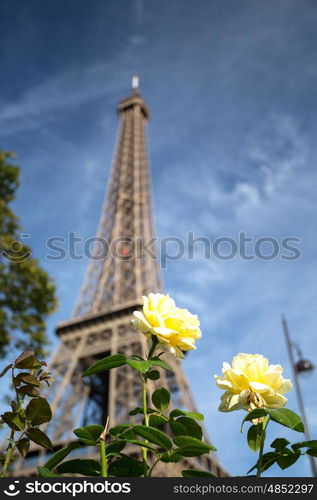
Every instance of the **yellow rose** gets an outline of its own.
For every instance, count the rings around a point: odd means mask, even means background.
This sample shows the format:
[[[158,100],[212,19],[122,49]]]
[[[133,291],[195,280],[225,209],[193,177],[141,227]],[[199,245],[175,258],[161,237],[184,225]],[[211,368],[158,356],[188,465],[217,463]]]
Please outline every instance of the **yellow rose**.
[[[200,324],[197,316],[192,314],[187,310],[176,307],[174,300],[167,295],[156,293],[150,293],[148,297],[143,296],[143,313],[137,310],[133,313],[136,318],[131,321],[137,328],[149,338],[151,335],[155,335],[160,343],[164,345],[171,353],[180,358],[184,357],[183,351],[196,349],[195,341],[201,337]]]
[[[258,354],[250,354],[240,353],[233,358],[231,366],[224,361],[222,371],[223,377],[215,375],[216,383],[218,387],[226,391],[221,398],[221,402],[218,410],[226,412],[241,409],[250,410],[263,407],[270,408],[283,408],[288,400],[282,395],[292,390],[292,382],[288,379],[284,379],[282,375],[283,369],[280,365],[268,365],[268,359]]]

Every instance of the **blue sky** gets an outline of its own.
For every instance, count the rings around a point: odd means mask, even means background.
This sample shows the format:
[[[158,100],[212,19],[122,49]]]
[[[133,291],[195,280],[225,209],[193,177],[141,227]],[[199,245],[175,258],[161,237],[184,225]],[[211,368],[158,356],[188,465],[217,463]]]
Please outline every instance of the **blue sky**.
[[[198,0],[159,0],[74,1],[2,0],[0,24],[0,58],[2,66],[0,88],[0,148],[16,151],[22,170],[21,186],[14,207],[21,217],[35,255],[55,279],[61,307],[48,323],[49,333],[55,347],[54,327],[57,322],[69,318],[85,272],[87,260],[51,262],[46,259],[45,240],[52,235],[65,236],[71,231],[84,238],[94,235],[100,213],[117,131],[116,102],[129,93],[131,74],[140,73],[142,92],[150,108],[149,141],[157,231],[159,238],[176,235],[184,238],[189,231],[212,240],[221,236],[237,238],[240,231],[254,237],[270,236],[280,240],[288,236],[300,237],[301,258],[295,261],[282,260],[204,259],[198,247],[195,258],[169,262],[164,274],[165,288],[181,305],[200,315],[203,334],[197,350],[189,355],[184,364],[198,406],[206,415],[207,428],[223,465],[233,474],[244,474],[255,460],[238,428],[243,415],[239,412],[224,415],[216,411],[221,391],[214,386],[213,373],[220,374],[222,361],[230,361],[237,352],[263,353],[274,363],[283,364],[287,378],[292,376],[281,328],[281,313],[287,314],[292,337],[316,365],[316,333],[317,317],[315,249],[316,233],[316,105],[317,7],[313,0]],[[317,435],[317,406],[316,377],[316,373],[301,381],[312,435]],[[304,459],[287,471],[272,470],[272,475],[310,475],[308,462]],[[289,397],[289,407],[298,410],[294,391]],[[300,436],[283,430],[284,436],[297,441]],[[272,425],[272,439],[277,428]]]

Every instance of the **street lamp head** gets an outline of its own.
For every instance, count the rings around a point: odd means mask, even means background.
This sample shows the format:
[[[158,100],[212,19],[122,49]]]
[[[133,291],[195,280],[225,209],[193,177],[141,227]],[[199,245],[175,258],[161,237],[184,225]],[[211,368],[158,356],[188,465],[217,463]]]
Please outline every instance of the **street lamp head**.
[[[304,359],[300,359],[295,365],[296,372],[299,373],[304,373],[311,372],[313,369],[314,371],[314,366],[312,362],[308,360]]]

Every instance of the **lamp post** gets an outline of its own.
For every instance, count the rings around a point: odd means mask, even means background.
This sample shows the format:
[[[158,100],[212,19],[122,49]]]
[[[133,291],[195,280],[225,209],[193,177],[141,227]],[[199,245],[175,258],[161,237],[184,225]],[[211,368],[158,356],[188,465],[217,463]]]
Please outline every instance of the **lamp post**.
[[[301,373],[310,371],[314,369],[313,364],[308,360],[302,358],[302,354],[300,349],[297,344],[292,342],[290,337],[287,320],[283,316],[282,321],[283,329],[286,341],[289,357],[291,363],[293,374],[295,389],[299,407],[301,415],[305,430],[305,437],[307,441],[311,440],[305,409],[298,376]],[[315,460],[313,456],[309,456],[312,474],[315,477],[317,477],[317,469]],[[294,347],[297,352],[299,359],[296,363],[293,351]]]

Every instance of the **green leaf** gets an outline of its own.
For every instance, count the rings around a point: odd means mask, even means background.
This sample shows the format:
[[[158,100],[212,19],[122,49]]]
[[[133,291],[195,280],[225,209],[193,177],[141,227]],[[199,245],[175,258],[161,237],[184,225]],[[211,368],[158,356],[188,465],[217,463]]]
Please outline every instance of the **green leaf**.
[[[170,367],[163,361],[156,357],[151,359],[151,365],[158,366],[165,369],[170,371]]]
[[[15,361],[14,364],[15,368],[23,369],[26,368],[32,368],[34,364],[35,360],[34,352],[30,350],[26,350],[28,351],[24,351]]]
[[[16,379],[23,383],[31,385],[31,386],[40,387],[40,383],[34,376],[27,372],[21,372],[23,373],[19,373],[16,377]]]
[[[164,463],[168,463],[173,462],[171,463],[176,463],[183,459],[182,455],[181,455],[175,451],[170,451],[166,453],[165,452],[162,456],[161,454],[160,460],[164,462]]]
[[[120,354],[114,354],[116,355],[112,355],[100,360],[93,365],[85,371],[82,375],[82,377],[90,376],[90,375],[106,371],[110,369],[118,367],[123,365],[126,364],[126,358],[124,355]]]
[[[150,426],[155,427],[159,427],[163,425],[168,422],[168,420],[165,416],[161,415],[151,414],[149,418],[149,422]]]
[[[300,451],[296,452],[292,452],[291,450],[284,450],[288,452],[286,453],[284,452],[276,461],[276,462],[280,468],[284,470],[285,469],[289,467],[295,463],[301,455]]]
[[[106,455],[109,456],[113,454],[115,454],[120,453],[125,446],[126,445],[126,441],[124,440],[116,440],[118,441],[114,441],[107,443],[106,444]]]
[[[76,436],[78,437],[81,442],[87,445],[97,445],[100,436],[103,431],[103,426],[101,425],[90,425],[79,428],[78,428],[73,431]]]
[[[63,477],[59,475],[46,468],[45,466],[40,466],[38,467],[37,468],[38,472],[40,477]]]
[[[251,420],[263,417],[267,415],[267,413],[265,409],[258,409],[259,408],[252,410],[253,411],[247,413],[242,422],[240,432],[244,431],[243,430],[243,426],[246,421],[251,421]]]
[[[111,463],[108,469],[109,476],[122,477],[139,477],[143,475],[144,469],[143,462],[137,460],[131,457],[124,455],[122,455],[119,459]]]
[[[261,466],[261,470],[263,471],[267,470],[270,466],[274,464],[274,463],[280,455],[278,452],[266,452],[262,457],[261,463],[260,464],[258,460],[258,464]]]
[[[147,360],[138,360],[129,358],[126,360],[126,364],[140,373],[143,374],[149,370],[151,366],[151,361]]]
[[[45,467],[47,470],[51,470],[56,467],[59,463],[74,450],[78,448],[82,447],[82,443],[78,442],[76,442],[59,450],[51,456],[51,458],[46,462]]]
[[[187,417],[181,417],[177,420],[170,420],[169,424],[173,433],[175,436],[184,435],[188,435],[192,437],[196,438],[200,440],[202,439],[203,433],[201,428],[194,419]]]
[[[266,410],[272,420],[282,425],[290,428],[298,432],[304,432],[304,426],[302,422],[301,417],[293,411],[286,408],[282,408],[280,409],[268,409]]]
[[[152,371],[148,371],[145,375],[146,379],[154,380],[158,380],[160,378],[160,374],[159,371],[155,370],[150,370]]]
[[[156,448],[155,448],[151,445],[148,442],[135,439],[130,439],[126,441],[126,442],[137,445],[141,447],[144,447],[150,450],[154,453],[157,454],[158,452]]]
[[[21,431],[24,430],[25,426],[25,419],[17,412],[6,412],[1,416],[3,421],[12,429],[17,431]]]
[[[178,436],[173,439],[174,443],[180,448],[176,448],[175,452],[183,456],[190,457],[197,456],[217,450],[214,447],[195,438],[188,436]]]
[[[183,470],[182,472],[182,476],[185,477],[215,477],[213,474],[207,471],[196,469],[192,469],[190,470]]]
[[[132,430],[137,434],[162,448],[167,450],[172,448],[172,442],[166,434],[159,430],[153,427],[149,427],[141,425],[135,425]]]
[[[21,381],[20,381],[15,377],[13,377],[13,382],[14,388],[16,388],[20,386],[21,385]]]
[[[0,378],[2,378],[7,372],[11,367],[12,369],[13,364],[8,364],[10,365],[6,366],[0,374]]]
[[[96,460],[88,459],[74,459],[62,463],[62,464],[58,465],[56,469],[57,473],[63,473],[80,474],[85,476],[100,477],[100,469],[101,471],[100,464]]]
[[[30,385],[26,385],[18,388],[17,391],[20,395],[27,395],[31,397],[37,397],[41,394],[39,392],[34,386]]]
[[[179,436],[188,434],[187,433],[186,428],[180,423],[174,420],[170,420],[169,423],[169,425],[174,436]]]
[[[110,429],[109,433],[111,436],[120,438],[125,439],[133,439],[136,437],[135,434],[132,429],[133,429],[133,425],[127,424],[120,424]]]
[[[180,447],[175,450],[175,453],[184,457],[194,457],[209,453],[210,449],[201,445],[199,446],[188,446]]]
[[[306,447],[313,448],[317,448],[317,440],[309,440],[307,441],[303,441],[292,444],[291,447],[295,450],[299,449],[300,448]]]
[[[27,406],[25,411],[26,413],[26,417],[27,421],[34,425],[40,425],[50,421],[52,417],[52,414],[50,406],[46,399],[41,397],[31,399]]]
[[[162,412],[166,410],[169,405],[170,401],[170,394],[168,390],[164,388],[160,388],[155,391],[152,395],[152,401],[154,405],[158,410]]]
[[[27,454],[29,450],[30,444],[30,443],[29,439],[25,438],[21,438],[17,443],[17,447],[20,454],[23,459]]]
[[[144,408],[142,407],[137,407],[129,412],[129,416],[133,416],[139,414],[144,414]],[[146,413],[147,411],[147,414],[155,413],[158,411],[150,408],[147,408]]]
[[[255,452],[260,449],[262,440],[263,433],[263,429],[262,425],[251,425],[249,429],[248,428],[247,438],[248,444],[250,449]]]
[[[272,442],[270,446],[275,449],[277,450],[275,451],[280,451],[287,447],[288,444],[290,444],[290,442],[284,438],[277,438]]]
[[[34,363],[32,367],[32,369],[40,369],[44,367],[42,366],[47,366],[47,363],[43,361],[39,361],[35,359]]]
[[[184,411],[177,409],[175,409],[171,411],[169,416],[172,418],[180,416],[187,416],[195,420],[204,420],[204,415],[200,413],[194,412],[190,412]]]
[[[306,454],[314,457],[317,457],[317,449],[315,448],[308,448],[310,449],[306,450]]]
[[[35,443],[38,444],[43,447],[49,449],[53,449],[53,446],[50,440],[46,434],[39,429],[37,428],[30,428],[27,432],[26,434],[29,439]]]

